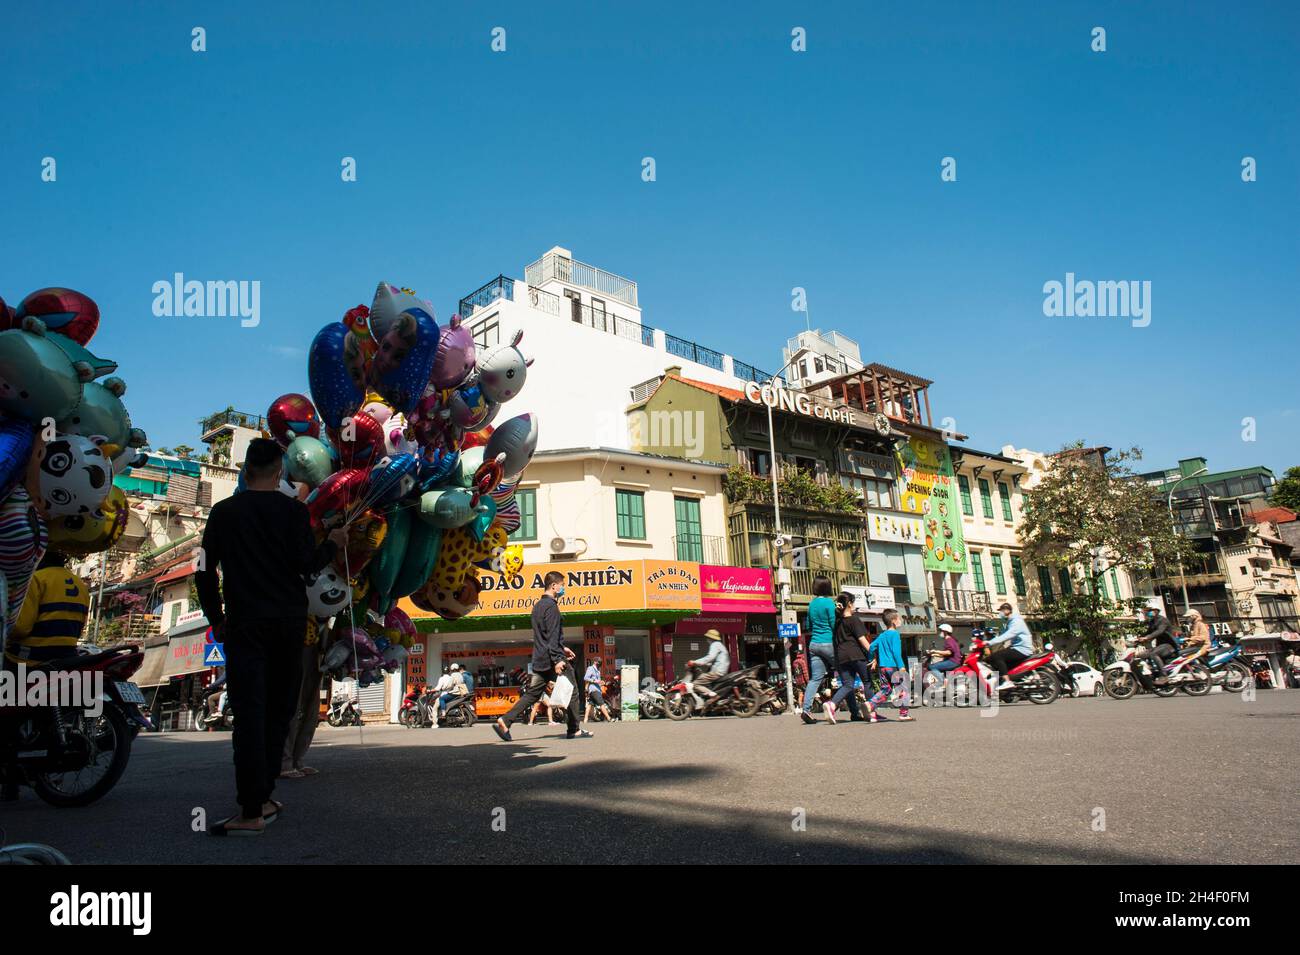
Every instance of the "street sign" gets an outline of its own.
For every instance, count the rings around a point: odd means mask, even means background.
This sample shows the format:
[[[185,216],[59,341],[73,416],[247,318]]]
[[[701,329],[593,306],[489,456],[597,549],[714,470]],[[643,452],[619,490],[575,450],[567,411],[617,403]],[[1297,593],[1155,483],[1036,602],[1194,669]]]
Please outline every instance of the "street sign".
[[[797,623],[782,623],[778,625],[779,632],[779,636],[784,639],[796,640],[800,637],[799,628]]]
[[[786,624],[797,624],[797,612],[793,609],[784,609],[782,612],[782,618],[781,623]]]
[[[224,645],[220,643],[205,644],[204,657],[204,665],[209,667],[226,665],[226,661],[224,655]]]

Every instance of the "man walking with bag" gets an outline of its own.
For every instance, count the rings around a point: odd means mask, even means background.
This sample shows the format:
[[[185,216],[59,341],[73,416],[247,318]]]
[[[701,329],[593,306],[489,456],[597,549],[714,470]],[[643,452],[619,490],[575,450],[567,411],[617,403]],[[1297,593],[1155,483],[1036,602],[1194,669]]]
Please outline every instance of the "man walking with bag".
[[[565,711],[568,739],[591,738],[593,734],[580,728],[581,695],[577,690],[572,664],[575,654],[563,644],[563,622],[557,599],[564,594],[564,574],[551,570],[544,578],[544,593],[534,606],[531,616],[534,644],[530,673],[516,703],[505,716],[498,718],[492,726],[502,740],[511,741],[510,726],[533,707],[542,696],[549,681],[557,682],[553,696],[560,694],[562,681],[568,683],[569,697]]]

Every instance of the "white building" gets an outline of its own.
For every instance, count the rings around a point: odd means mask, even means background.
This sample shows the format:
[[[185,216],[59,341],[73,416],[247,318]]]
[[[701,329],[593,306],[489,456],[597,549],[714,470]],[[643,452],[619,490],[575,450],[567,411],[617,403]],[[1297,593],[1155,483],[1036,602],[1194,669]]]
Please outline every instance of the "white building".
[[[516,331],[524,331],[520,349],[534,361],[521,395],[502,410],[502,418],[532,411],[539,419],[539,451],[599,447],[630,450],[626,407],[636,398],[631,387],[640,381],[654,385],[669,365],[681,365],[683,377],[739,389],[749,380],[763,380],[771,375],[739,360],[644,322],[634,281],[574,260],[570,251],[556,246],[525,268],[523,280],[500,275],[460,301],[460,313],[481,347],[510,341]]]

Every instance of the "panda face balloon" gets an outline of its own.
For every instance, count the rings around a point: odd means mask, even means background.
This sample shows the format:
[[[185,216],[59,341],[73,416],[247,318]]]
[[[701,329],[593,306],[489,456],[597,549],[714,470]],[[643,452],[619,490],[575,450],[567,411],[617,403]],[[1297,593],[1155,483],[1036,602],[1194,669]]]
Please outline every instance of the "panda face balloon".
[[[350,596],[350,590],[343,575],[328,567],[318,573],[307,578],[306,584],[309,614],[321,618],[330,618],[336,615],[346,607]]]
[[[65,516],[91,513],[99,510],[105,501],[112,485],[112,463],[97,444],[83,436],[64,434],[45,444],[40,453],[38,472],[41,506],[49,516]]]
[[[518,347],[523,335],[520,330],[509,345],[501,345],[488,351],[478,362],[479,375],[478,384],[487,401],[500,404],[518,395],[526,380],[527,369],[532,363],[532,359],[526,359]]]

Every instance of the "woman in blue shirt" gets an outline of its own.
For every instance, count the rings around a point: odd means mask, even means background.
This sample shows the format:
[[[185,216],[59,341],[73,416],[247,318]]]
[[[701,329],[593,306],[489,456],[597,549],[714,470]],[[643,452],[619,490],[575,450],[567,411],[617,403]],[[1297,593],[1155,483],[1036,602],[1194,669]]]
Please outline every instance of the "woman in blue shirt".
[[[871,641],[870,652],[878,664],[881,688],[867,703],[869,718],[872,723],[881,721],[876,711],[878,705],[888,699],[895,684],[899,687],[899,721],[914,721],[909,714],[910,695],[907,681],[909,676],[901,648],[901,638],[897,628],[902,616],[895,610],[889,609],[884,612],[883,621],[886,629]]]
[[[834,591],[830,579],[819,575],[814,580],[812,589],[814,596],[808,610],[810,680],[805,688],[801,718],[806,723],[811,724],[816,722],[811,713],[811,707],[817,691],[827,672],[834,668],[834,631],[838,616],[838,607],[832,596]]]

